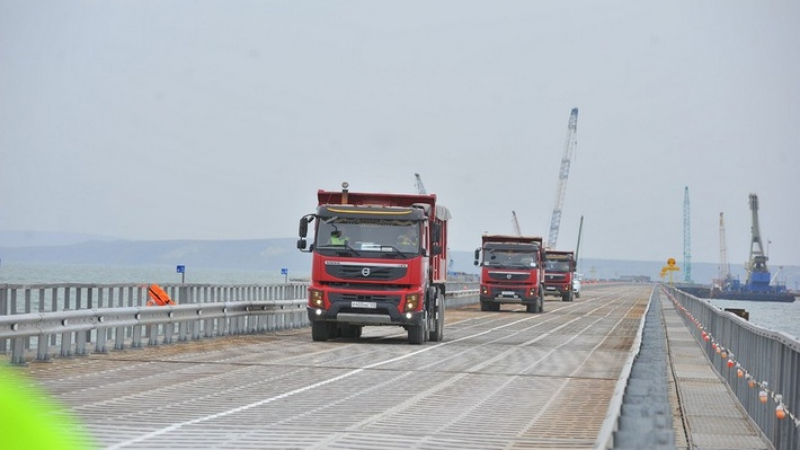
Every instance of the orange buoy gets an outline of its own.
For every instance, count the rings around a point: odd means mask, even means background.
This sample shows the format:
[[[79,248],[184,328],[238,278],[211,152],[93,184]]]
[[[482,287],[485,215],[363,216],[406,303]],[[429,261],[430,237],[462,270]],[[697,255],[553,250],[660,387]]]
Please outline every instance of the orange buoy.
[[[147,302],[147,306],[159,306],[174,305],[176,304],[169,296],[160,286],[156,284],[151,284],[148,289],[148,294],[151,299]]]
[[[786,415],[785,412],[785,410],[782,404],[776,407],[776,417],[779,419],[784,419]]]

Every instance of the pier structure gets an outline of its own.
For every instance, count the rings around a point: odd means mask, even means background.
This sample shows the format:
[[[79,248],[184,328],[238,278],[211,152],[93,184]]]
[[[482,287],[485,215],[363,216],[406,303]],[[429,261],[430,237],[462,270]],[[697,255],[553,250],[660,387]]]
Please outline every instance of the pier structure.
[[[798,444],[797,389],[789,380],[797,367],[795,341],[773,349],[795,366],[773,368],[778,372],[759,371],[756,360],[735,349],[749,340],[725,322],[741,320],[705,310],[701,301],[665,285],[642,283],[587,284],[576,302],[549,301],[544,314],[530,314],[511,304],[496,312],[480,312],[474,285],[453,285],[448,292],[444,341],[408,346],[403,329],[396,327],[366,327],[361,337],[312,342],[304,313],[304,287],[276,289],[206,287],[195,292],[217,292],[196,303],[190,288],[177,306],[151,307],[136,304],[136,292],[119,307],[116,300],[82,309],[58,310],[25,312],[25,287],[0,286],[0,344],[15,369],[44,389],[78,419],[102,448],[400,448],[473,449],[511,448],[628,449],[794,449]],[[748,366],[743,388],[731,385],[730,372]],[[731,353],[732,366],[713,350],[721,345]],[[35,311],[39,286],[28,302]],[[774,417],[777,405],[785,412],[782,420]],[[759,388],[746,387],[752,378]],[[752,351],[769,347],[766,341]],[[221,292],[238,292],[235,298]]]

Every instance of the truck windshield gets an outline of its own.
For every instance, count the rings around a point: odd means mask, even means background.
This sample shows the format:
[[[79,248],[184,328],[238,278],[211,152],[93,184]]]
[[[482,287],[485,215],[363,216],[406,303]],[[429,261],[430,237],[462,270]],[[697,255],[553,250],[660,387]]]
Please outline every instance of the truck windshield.
[[[526,268],[537,267],[536,253],[529,251],[522,251],[507,249],[502,249],[484,248],[484,259],[483,263],[485,266],[519,268]]]
[[[568,260],[547,260],[545,263],[545,271],[552,272],[570,272],[570,265]]]
[[[329,217],[328,219],[321,216],[315,238],[315,248],[322,253],[337,254],[348,254],[375,257],[410,257],[420,254],[420,223],[416,221]]]

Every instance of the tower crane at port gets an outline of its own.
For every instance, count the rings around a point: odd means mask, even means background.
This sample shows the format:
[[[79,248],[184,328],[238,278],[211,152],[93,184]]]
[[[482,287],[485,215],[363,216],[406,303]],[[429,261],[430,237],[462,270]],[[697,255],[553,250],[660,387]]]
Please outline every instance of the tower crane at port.
[[[513,223],[515,232],[517,236],[522,236],[522,234],[520,226],[518,221],[517,216],[515,211],[512,211]]]
[[[578,108],[572,108],[569,120],[565,146],[559,173],[559,178],[549,232],[547,244],[547,247],[554,249],[556,246],[566,190],[566,186],[569,174],[570,164],[571,158],[576,146]]]
[[[724,213],[720,212],[719,218],[720,248],[720,263],[719,274],[721,282],[724,283],[731,278],[730,267],[727,257],[726,234],[724,219]]]
[[[770,274],[767,265],[768,257],[765,255],[759,226],[758,213],[759,204],[757,195],[752,192],[749,196],[749,203],[752,217],[750,254],[748,262],[746,264],[747,275],[746,288],[755,291],[764,291],[769,290]]]
[[[415,173],[416,185],[417,193],[420,194],[427,194],[427,192],[422,181],[421,177],[419,173]]]

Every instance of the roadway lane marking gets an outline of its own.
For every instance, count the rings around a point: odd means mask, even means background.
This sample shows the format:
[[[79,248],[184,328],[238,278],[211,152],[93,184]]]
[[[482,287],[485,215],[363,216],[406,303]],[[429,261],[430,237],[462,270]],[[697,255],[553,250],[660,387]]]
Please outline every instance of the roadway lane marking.
[[[440,343],[422,348],[416,351],[380,362],[374,363],[359,369],[355,369],[349,372],[275,396],[225,411],[170,425],[155,431],[144,434],[138,437],[117,443],[106,447],[111,450],[124,448],[179,429],[183,427],[197,424],[234,414],[290,397],[299,394],[345,379],[371,369],[406,359],[432,350],[445,345],[449,345],[487,334],[531,320],[542,317],[537,314],[486,330],[482,332],[466,336],[450,341]],[[590,302],[581,302],[574,305],[566,305],[558,309],[568,308],[573,306],[584,305]]]

